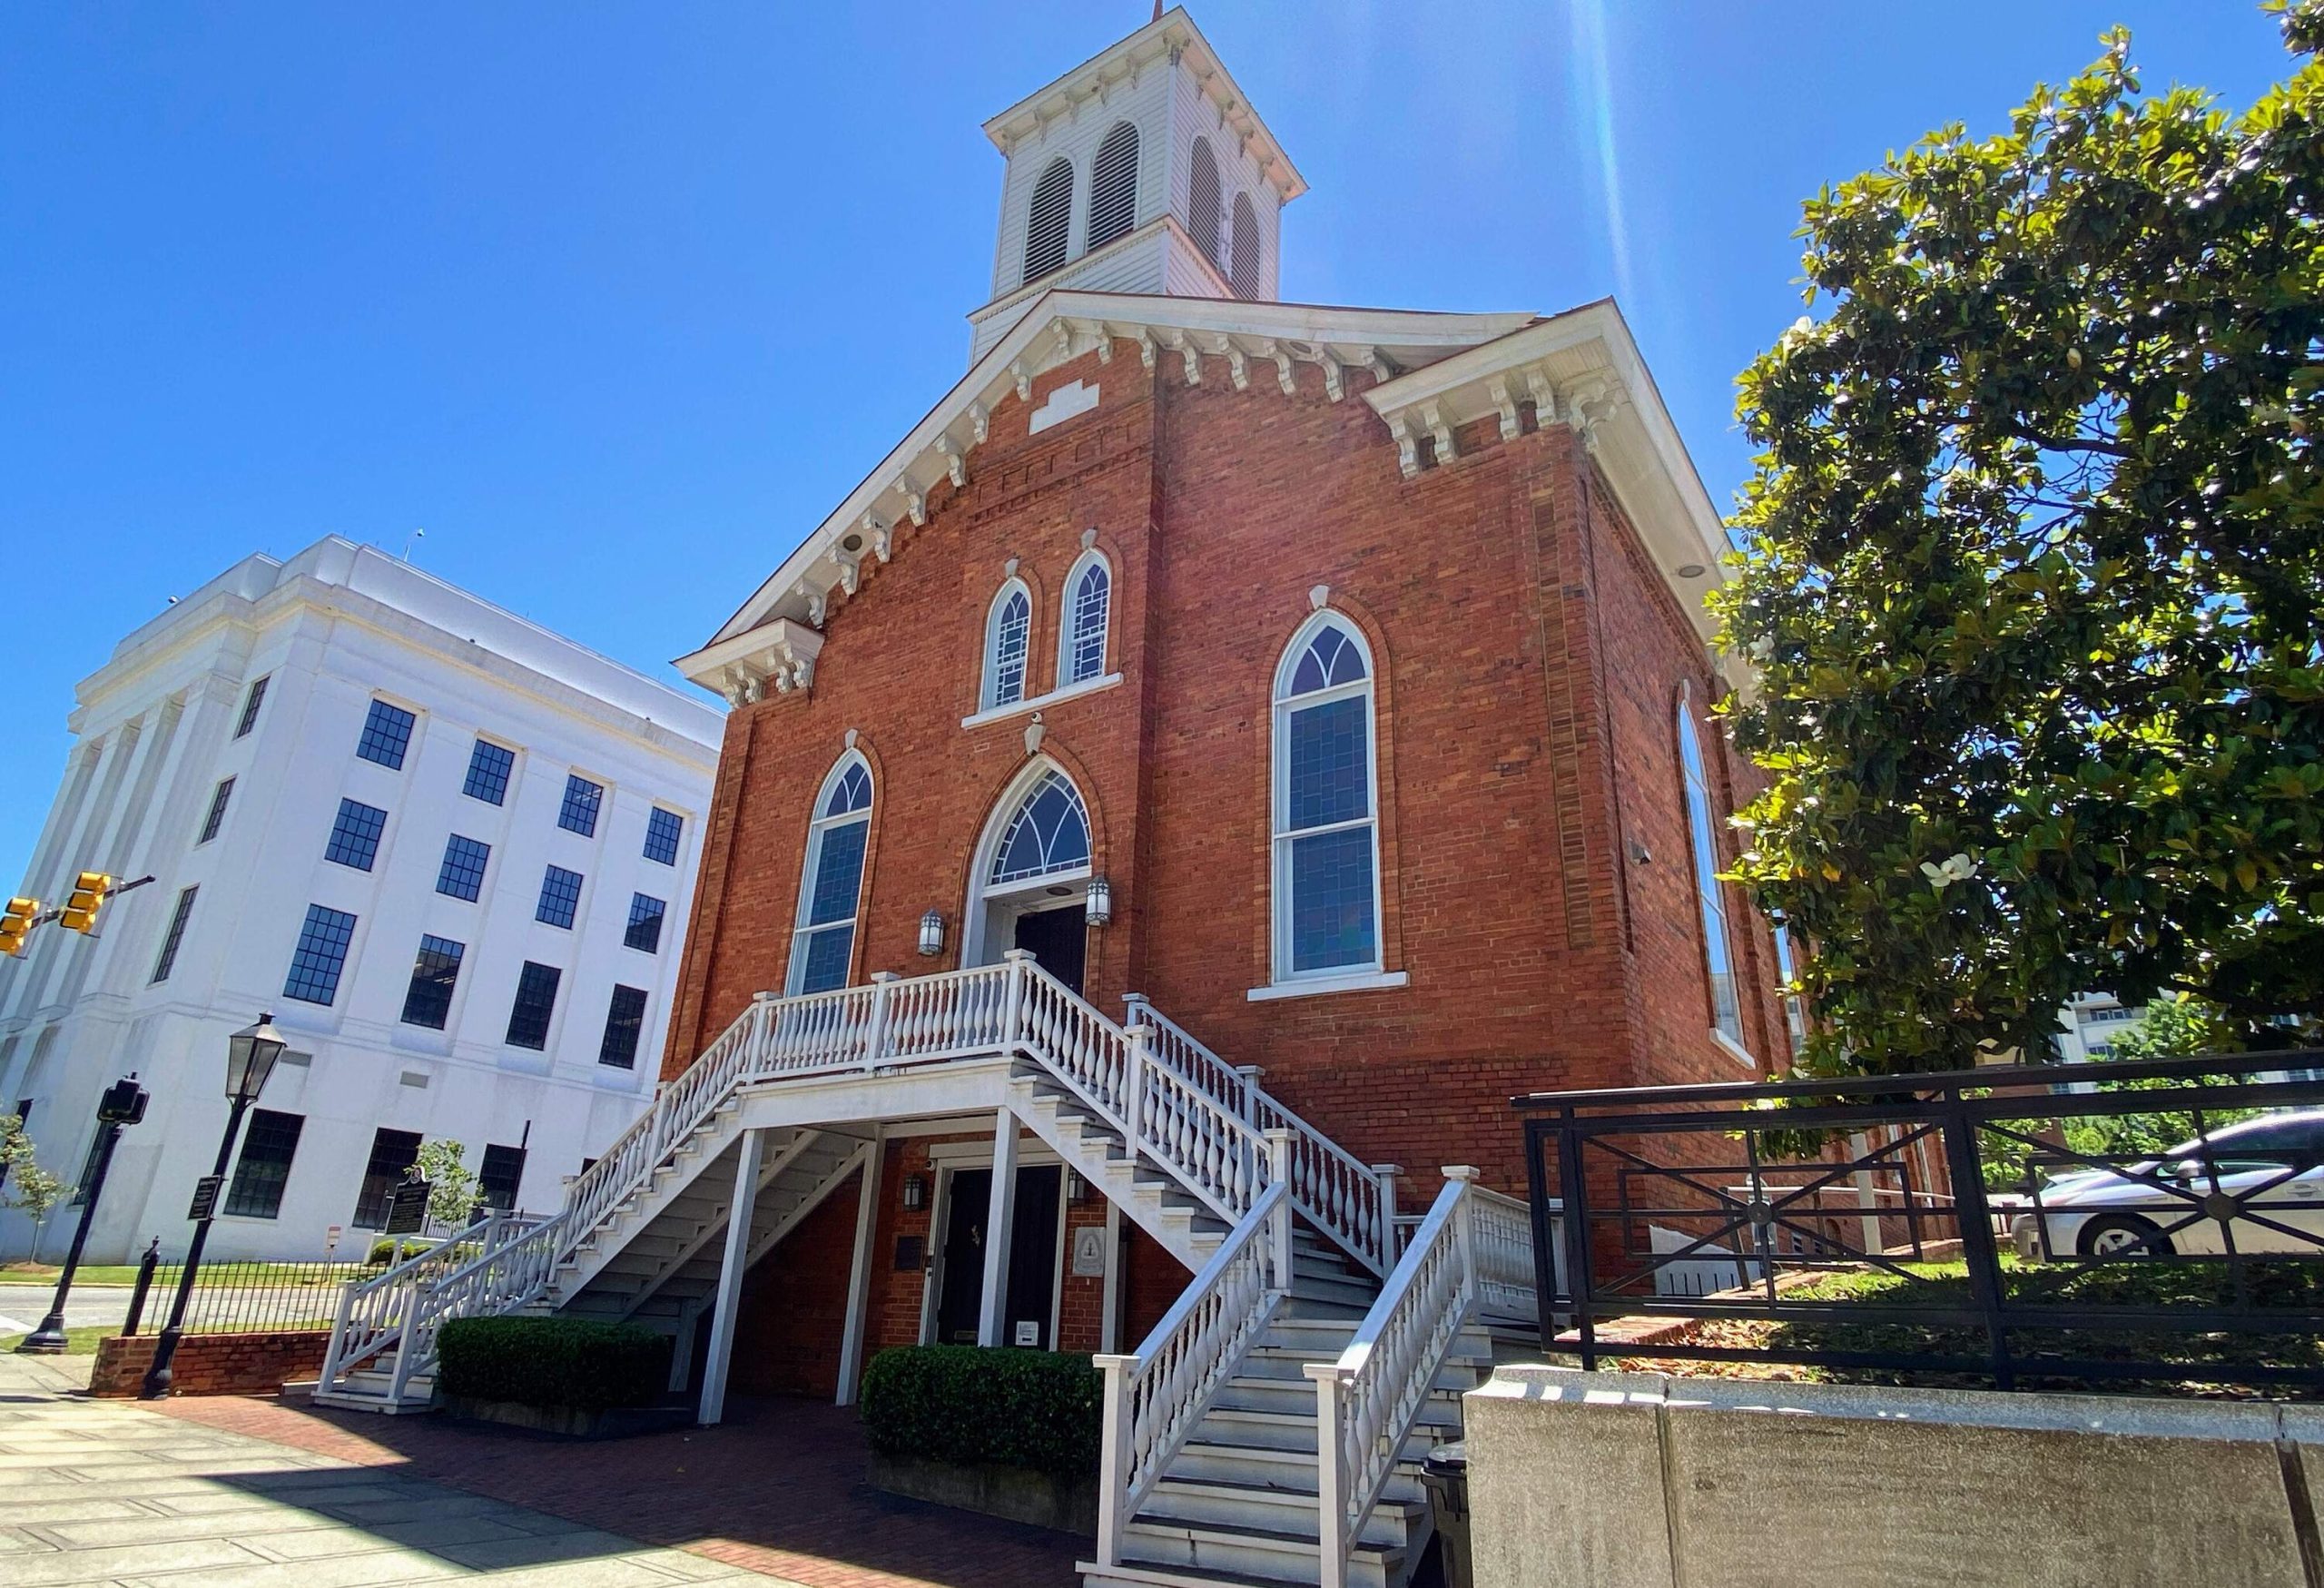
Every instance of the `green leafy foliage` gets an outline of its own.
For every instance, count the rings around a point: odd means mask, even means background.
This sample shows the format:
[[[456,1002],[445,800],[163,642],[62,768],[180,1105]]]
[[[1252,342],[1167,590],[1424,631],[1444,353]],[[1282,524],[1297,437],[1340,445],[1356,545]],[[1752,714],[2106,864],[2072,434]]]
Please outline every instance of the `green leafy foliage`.
[[[1956,123],[1806,206],[1807,299],[1824,318],[1801,321],[1741,377],[1740,419],[1763,452],[1736,515],[1739,577],[1714,598],[1727,643],[1758,667],[1758,691],[1729,707],[1735,742],[1770,773],[1771,785],[1739,819],[1752,835],[1737,873],[1756,900],[1814,945],[1797,976],[1819,1019],[1801,1067],[1820,1073],[1955,1069],[1997,1050],[2041,1051],[2062,1003],[2091,987],[2141,1003],[2171,988],[2209,999],[2249,1035],[2276,1017],[2324,1017],[2324,478],[2314,449],[2324,412],[2324,71],[2309,57],[2324,30],[2324,0],[2303,0],[2286,15],[2295,74],[2240,118],[2193,89],[2142,97],[2123,34],[2063,89],[2039,88],[1999,136],[1974,140]]]
[[[430,1185],[427,1211],[429,1218],[440,1225],[455,1228],[466,1226],[484,1201],[478,1178],[464,1165],[464,1145],[456,1139],[439,1139],[425,1142],[418,1151],[414,1168]]]
[[[872,1449],[883,1455],[963,1465],[1000,1464],[1074,1479],[1096,1473],[1102,1426],[1102,1377],[1087,1356],[952,1346],[890,1348],[876,1355],[866,1372],[861,1393],[861,1414]]]
[[[37,1161],[35,1146],[25,1131],[22,1118],[13,1113],[0,1117],[0,1176],[5,1176],[5,1187],[0,1187],[0,1205],[27,1213],[34,1222],[33,1258],[36,1262],[44,1232],[50,1216],[74,1192],[73,1185],[44,1169]]]
[[[671,1338],[639,1326],[562,1317],[480,1317],[448,1320],[438,1333],[439,1380],[447,1396],[556,1408],[569,1407],[588,1411],[652,1405],[665,1396],[670,1371]]]

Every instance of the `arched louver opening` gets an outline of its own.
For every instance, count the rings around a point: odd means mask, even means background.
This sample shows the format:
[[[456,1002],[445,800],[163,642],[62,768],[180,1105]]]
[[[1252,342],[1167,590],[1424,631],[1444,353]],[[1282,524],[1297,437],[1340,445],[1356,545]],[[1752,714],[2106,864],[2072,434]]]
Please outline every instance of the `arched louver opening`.
[[[1259,298],[1261,287],[1259,235],[1255,212],[1247,193],[1237,192],[1233,204],[1230,286],[1236,296],[1246,301]]]
[[[1136,125],[1127,121],[1117,123],[1108,133],[1098,150],[1093,166],[1087,251],[1098,250],[1132,231],[1136,221],[1139,135]]]
[[[1206,139],[1199,136],[1193,141],[1188,191],[1188,226],[1196,242],[1206,258],[1223,271],[1226,265],[1221,254],[1221,186],[1216,160]]]
[[[1034,189],[1027,221],[1024,281],[1029,283],[1062,267],[1068,255],[1073,178],[1071,163],[1060,156],[1046,169]]]

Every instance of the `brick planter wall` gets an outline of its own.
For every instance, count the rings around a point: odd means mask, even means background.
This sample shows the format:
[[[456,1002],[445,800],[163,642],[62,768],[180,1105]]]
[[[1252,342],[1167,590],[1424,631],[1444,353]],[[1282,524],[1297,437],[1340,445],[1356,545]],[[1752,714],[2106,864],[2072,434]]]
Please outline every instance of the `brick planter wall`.
[[[318,1376],[329,1341],[328,1329],[226,1334],[192,1334],[182,1336],[172,1362],[172,1392],[183,1395],[272,1394],[285,1382]],[[135,1397],[152,1364],[157,1335],[111,1337],[101,1340],[90,1393],[100,1397]]]

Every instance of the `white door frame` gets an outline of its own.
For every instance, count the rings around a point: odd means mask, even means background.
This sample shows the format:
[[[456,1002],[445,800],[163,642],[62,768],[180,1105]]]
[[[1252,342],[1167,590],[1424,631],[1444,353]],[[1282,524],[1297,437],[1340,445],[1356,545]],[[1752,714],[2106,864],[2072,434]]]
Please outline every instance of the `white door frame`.
[[[931,1145],[929,1159],[936,1179],[923,1282],[918,1344],[932,1345],[942,1278],[943,1250],[949,1232],[954,1172],[960,1169],[991,1169],[994,1157],[990,1142],[960,1142]],[[1057,1270],[1053,1283],[1047,1348],[1055,1352],[1061,1317],[1062,1290],[1068,1243],[1065,1174],[1072,1171],[1060,1157],[1029,1134],[1019,1138],[1018,1169],[1058,1166],[1060,1177],[1053,1261]]]

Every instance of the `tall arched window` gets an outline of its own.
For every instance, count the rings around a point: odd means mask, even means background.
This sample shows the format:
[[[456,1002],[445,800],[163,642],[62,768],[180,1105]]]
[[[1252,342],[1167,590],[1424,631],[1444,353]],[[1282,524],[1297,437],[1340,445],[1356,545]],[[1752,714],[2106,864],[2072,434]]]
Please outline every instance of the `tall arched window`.
[[[1067,261],[1074,173],[1070,163],[1061,156],[1049,164],[1035,186],[1028,212],[1023,281],[1029,283],[1060,268]]]
[[[820,991],[845,985],[852,962],[872,799],[872,784],[868,764],[860,754],[850,751],[827,777],[819,794],[806,852],[786,989],[793,995]]]
[[[1718,879],[1719,864],[1715,811],[1699,735],[1691,703],[1682,696],[1678,710],[1678,725],[1693,866],[1703,929],[1705,961],[1709,981],[1714,1030],[1740,1050],[1744,1044],[1730,936],[1722,885]]]
[[[1068,574],[1059,656],[1059,683],[1060,687],[1098,677],[1104,674],[1109,616],[1110,575],[1106,558],[1094,549],[1085,553]]]
[[[1230,286],[1238,298],[1254,301],[1259,296],[1261,286],[1259,232],[1253,205],[1247,192],[1236,192],[1232,209]]]
[[[1278,981],[1381,969],[1374,669],[1362,636],[1343,616],[1327,611],[1316,614],[1296,635],[1277,670],[1274,702],[1273,894],[1275,978]]]
[[[998,593],[989,614],[984,653],[984,671],[980,703],[985,707],[1013,704],[1024,698],[1030,624],[1030,595],[1022,581],[1011,578]]]
[[[1094,252],[1130,232],[1135,225],[1137,192],[1139,135],[1135,124],[1125,120],[1110,129],[1102,142],[1093,163],[1086,252]]]
[[[1207,140],[1198,135],[1192,143],[1188,187],[1188,223],[1191,235],[1206,257],[1224,272],[1225,265],[1221,249],[1221,187],[1217,165]]]

